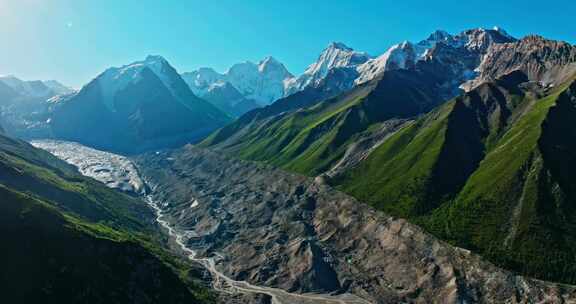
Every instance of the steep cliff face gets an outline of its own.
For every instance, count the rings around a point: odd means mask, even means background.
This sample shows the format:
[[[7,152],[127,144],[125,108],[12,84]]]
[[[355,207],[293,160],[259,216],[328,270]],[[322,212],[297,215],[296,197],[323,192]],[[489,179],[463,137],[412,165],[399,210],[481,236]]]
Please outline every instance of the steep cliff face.
[[[576,72],[576,48],[568,43],[560,41],[552,41],[539,36],[528,36],[517,42],[498,44],[491,46],[478,69],[479,74],[477,78],[463,85],[464,88],[469,90],[484,82],[493,80],[517,70],[521,71],[527,75],[529,80],[541,83],[542,85],[549,86],[557,85],[565,81]]]

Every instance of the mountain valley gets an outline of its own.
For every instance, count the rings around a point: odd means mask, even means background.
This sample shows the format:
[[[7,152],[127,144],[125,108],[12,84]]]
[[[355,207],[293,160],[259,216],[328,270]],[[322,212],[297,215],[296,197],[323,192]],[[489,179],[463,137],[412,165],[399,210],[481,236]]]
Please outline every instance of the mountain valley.
[[[188,59],[188,72],[181,73],[165,58],[156,54],[125,65],[107,68],[76,91],[55,80],[26,81],[12,76],[0,76],[0,221],[2,249],[0,284],[6,303],[98,303],[297,304],[442,303],[576,303],[576,185],[576,45],[531,34],[516,38],[501,28],[471,28],[454,34],[439,29],[418,42],[402,41],[375,56],[338,42],[331,42],[301,74],[292,74],[283,63],[259,50],[261,61],[236,63],[222,73]],[[182,64],[182,57],[174,56],[174,63]]]

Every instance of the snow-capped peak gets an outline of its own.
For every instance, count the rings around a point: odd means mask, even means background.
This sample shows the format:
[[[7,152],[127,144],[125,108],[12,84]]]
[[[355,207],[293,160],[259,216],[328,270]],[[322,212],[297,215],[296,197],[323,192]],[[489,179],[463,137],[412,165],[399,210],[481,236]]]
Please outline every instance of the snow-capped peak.
[[[382,55],[363,64],[358,67],[359,76],[355,81],[356,84],[367,82],[385,71],[399,69],[408,69],[415,66],[416,63],[421,60],[428,60],[442,52],[442,48],[436,48],[439,44],[465,54],[478,57],[485,53],[491,44],[506,42],[516,40],[499,27],[492,30],[488,30],[480,28],[465,31],[456,35],[452,35],[447,32],[442,30],[438,30],[434,32],[426,39],[414,44],[406,41],[393,46]],[[462,73],[466,74],[465,78],[469,77],[475,67],[467,68]],[[451,60],[457,60],[456,57]]]
[[[430,36],[425,40],[438,42],[441,41],[447,41],[451,39],[452,39],[452,35],[451,35],[447,32],[443,30],[437,30],[430,34]]]
[[[506,31],[500,27],[498,26],[494,26],[493,29],[493,31],[495,31],[499,33],[501,35],[510,39],[511,40],[517,40]]]
[[[225,73],[221,74],[210,68],[202,68],[195,71],[182,74],[182,77],[194,93],[202,97],[210,92],[211,88],[222,86],[228,83],[234,87],[241,94],[248,99],[254,100],[262,104],[268,104],[284,96],[284,83],[294,77],[286,68],[283,64],[273,57],[269,56],[256,63],[248,61],[235,64],[228,69]]]
[[[152,71],[172,93],[176,96],[172,83],[172,76],[171,74],[173,70],[167,61],[162,56],[154,55],[155,56],[149,55],[145,60],[136,62],[120,67],[113,67],[108,69],[97,77],[98,82],[101,88],[105,105],[112,111],[115,111],[114,102],[114,98],[118,92],[126,88],[129,84],[138,82],[141,78],[141,71],[147,68]]]
[[[416,61],[417,55],[414,45],[407,41],[395,45],[390,48],[382,55],[363,64],[358,67],[359,76],[354,83],[358,84],[366,82],[374,78],[385,71],[401,69],[406,69],[412,67]]]
[[[184,73],[181,75],[184,80],[188,85],[194,94],[201,96],[207,93],[211,85],[225,81],[225,76],[215,71],[213,68],[203,67],[191,72]]]
[[[328,75],[329,71],[335,68],[349,68],[354,69],[372,58],[367,53],[354,51],[353,49],[340,42],[332,42],[324,49],[318,58],[317,61],[310,65],[301,76],[286,82],[286,95],[288,95],[303,89],[308,86],[313,86],[318,84]]]
[[[261,60],[258,65],[261,67],[263,67],[269,65],[282,65],[280,62],[273,57],[272,56],[268,56]]]
[[[258,69],[261,74],[275,73],[279,77],[283,79],[288,78],[292,78],[293,76],[282,63],[277,60],[271,56],[269,56],[264,59],[258,64]]]
[[[313,76],[312,78],[317,79],[325,77],[328,71],[333,68],[340,67],[352,67],[363,63],[370,59],[370,56],[363,52],[357,52],[344,44],[339,42],[332,42],[321,54],[316,62],[309,66],[304,73]]]
[[[331,42],[326,49],[327,50],[332,49],[336,49],[349,52],[350,52],[354,50],[343,43],[341,42]]]
[[[511,42],[516,40],[505,31],[498,27],[495,29],[490,29],[478,28],[467,30],[461,33],[454,38],[466,47],[469,51],[478,52],[485,52],[488,48],[488,47],[494,43],[498,43]]]
[[[159,55],[148,55],[144,61],[146,62],[153,63],[159,63],[157,62],[167,63],[167,61],[163,56]]]
[[[58,81],[54,80],[46,80],[48,81],[43,81],[43,83],[58,95],[64,95],[69,94],[74,92],[76,91],[72,88],[68,87],[64,85]]]

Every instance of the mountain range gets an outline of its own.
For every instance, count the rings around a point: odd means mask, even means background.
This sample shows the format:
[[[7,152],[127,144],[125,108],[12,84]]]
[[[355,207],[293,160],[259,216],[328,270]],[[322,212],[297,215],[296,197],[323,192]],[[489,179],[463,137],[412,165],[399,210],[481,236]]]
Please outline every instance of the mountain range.
[[[27,81],[21,80],[13,76],[2,76],[0,79],[0,118],[5,125],[5,127],[13,136],[24,137],[31,135],[36,135],[45,136],[45,132],[40,131],[40,125],[48,119],[47,114],[49,106],[48,100],[62,94],[72,94],[74,90],[63,85],[57,81],[53,80],[45,81]]]
[[[576,46],[534,35],[517,39],[498,27],[469,29],[456,34],[436,30],[421,42],[399,42],[377,57],[336,42],[329,44],[303,74],[295,77],[275,58],[237,64],[222,74],[208,67],[180,74],[162,56],[154,56],[120,67],[109,68],[76,92],[55,82],[22,81],[12,77],[0,78],[0,105],[2,109],[0,139],[0,193],[9,202],[2,205],[5,229],[15,229],[6,240],[15,250],[2,252],[7,260],[17,260],[18,252],[27,252],[29,261],[55,260],[54,264],[35,264],[41,275],[29,287],[43,292],[29,295],[34,299],[63,293],[42,279],[59,270],[63,279],[55,285],[94,289],[89,298],[103,294],[106,301],[135,302],[211,302],[213,295],[196,283],[198,275],[190,265],[164,251],[167,243],[208,268],[219,292],[237,288],[266,295],[257,303],[293,303],[292,299],[317,296],[328,303],[356,303],[356,296],[380,303],[417,303],[445,301],[449,303],[567,301],[575,295],[574,287],[538,281],[543,280],[576,285],[576,207],[576,126]],[[28,138],[48,138],[75,142],[101,150],[130,156],[146,184],[141,193],[121,193],[80,175],[75,169],[49,154],[5,134]],[[145,193],[165,215],[165,224],[175,241],[166,243],[152,213],[138,196]],[[42,233],[86,249],[72,262],[59,243],[42,252]],[[25,265],[4,265],[18,279],[1,283],[20,292],[26,275],[16,275]],[[92,268],[87,262],[99,255],[103,263]],[[85,169],[82,156],[67,160]],[[93,285],[99,277],[110,285]],[[54,142],[55,149],[72,147]],[[153,284],[141,278],[154,277]],[[113,266],[118,272],[105,272]]]
[[[200,145],[244,159],[260,161],[314,177],[319,181],[332,185],[390,214],[410,219],[442,238],[480,253],[504,267],[539,278],[574,283],[574,271],[567,262],[574,258],[572,205],[571,174],[576,153],[570,142],[573,131],[569,123],[574,103],[574,80],[576,76],[575,46],[531,35],[517,41],[500,29],[490,30],[475,29],[454,36],[438,31],[417,45],[432,45],[422,56],[390,65],[393,52],[388,51],[384,60],[373,59],[364,64],[388,62],[376,78],[363,83],[361,76],[354,78],[357,85],[341,94],[334,94],[325,81],[316,86],[316,92],[332,92],[328,94],[312,94],[311,88],[280,100],[269,106],[249,113],[205,139]],[[407,42],[391,49],[408,54],[416,48]]]
[[[502,30],[473,29],[454,36],[439,30],[416,45],[406,42],[393,47],[377,59],[369,59],[363,64],[358,65],[358,60],[353,61],[353,67],[337,64],[331,66],[329,62],[347,63],[354,52],[347,47],[345,52],[335,49],[344,47],[340,44],[332,44],[320,57],[320,62],[313,66],[326,66],[328,71],[321,81],[313,83],[302,91],[284,98],[269,106],[251,112],[210,136],[202,145],[231,150],[248,159],[270,161],[275,164],[303,173],[322,173],[334,165],[359,138],[373,137],[371,127],[377,129],[377,137],[387,134],[390,126],[386,123],[380,127],[375,125],[392,119],[399,120],[407,119],[426,112],[463,91],[459,87],[474,77],[473,70],[480,66],[484,55],[492,45],[516,41]],[[419,50],[417,57],[414,50]]]
[[[454,86],[474,77],[476,69],[487,50],[493,43],[513,42],[514,38],[498,27],[490,30],[480,28],[466,31],[454,36],[444,31],[436,31],[426,39],[416,43],[406,41],[391,47],[383,54],[375,58],[364,52],[356,51],[340,42],[332,42],[319,55],[317,61],[313,63],[298,78],[291,75],[281,63],[269,57],[257,64],[248,62],[235,65],[225,74],[220,74],[209,68],[203,68],[182,75],[196,95],[206,98],[208,92],[221,89],[224,83],[228,83],[248,99],[253,100],[263,106],[308,88],[320,86],[330,74],[339,74],[332,79],[331,89],[343,92],[356,85],[368,82],[386,71],[401,69],[409,69],[431,57],[442,62],[441,66],[445,71],[446,77],[444,85],[447,97],[458,92],[458,88]]]
[[[576,151],[572,147],[574,130],[570,122],[574,113],[576,76],[554,88],[548,88],[529,81],[524,73],[517,71],[493,82],[487,82],[447,103],[429,114],[408,124],[379,146],[353,169],[332,179],[330,183],[388,213],[412,219],[436,234],[460,246],[474,250],[510,269],[543,279],[575,283],[570,260],[574,258],[573,226],[576,220],[573,215],[574,201],[572,184]]]
[[[13,89],[16,93],[24,97],[52,97],[58,95],[68,94],[74,92],[73,89],[66,86],[55,80],[51,80],[43,81],[39,80],[33,81],[26,81],[19,79],[14,76],[0,76],[0,82],[8,86]]]
[[[237,116],[260,106],[269,104],[282,97],[285,96],[285,82],[294,77],[288,71],[285,66],[272,57],[268,57],[256,64],[249,61],[233,65],[226,73],[221,74],[210,68],[202,68],[195,71],[181,74],[183,78],[195,94],[213,103],[231,115]]]

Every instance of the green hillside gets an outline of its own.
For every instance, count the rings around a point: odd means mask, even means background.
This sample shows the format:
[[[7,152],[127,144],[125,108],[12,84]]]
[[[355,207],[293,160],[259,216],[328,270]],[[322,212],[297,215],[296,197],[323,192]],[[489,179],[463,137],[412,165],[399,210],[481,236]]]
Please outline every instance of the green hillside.
[[[250,160],[262,161],[297,172],[309,175],[316,175],[327,170],[344,155],[346,148],[365,132],[370,132],[370,127],[392,118],[406,118],[431,110],[441,99],[434,93],[435,89],[412,71],[395,71],[384,75],[380,78],[336,97],[321,101],[297,110],[280,112],[275,115],[264,115],[258,116],[259,112],[249,113],[238,121],[214,134],[203,142],[202,146],[220,149],[237,157]],[[248,117],[257,116],[247,124]]]
[[[0,285],[3,291],[0,298],[7,303],[211,303],[211,296],[194,282],[189,267],[167,252],[160,246],[161,236],[153,224],[153,213],[139,200],[107,188],[102,184],[81,176],[73,168],[44,151],[39,150],[24,142],[0,136],[0,225],[2,249],[0,253]]]
[[[485,84],[445,105],[397,133],[379,147],[356,168],[330,182],[358,198],[392,214],[412,219],[437,235],[458,245],[477,251],[500,265],[535,277],[571,283],[576,283],[576,268],[572,262],[576,257],[576,194],[573,182],[576,178],[576,128],[573,123],[576,118],[576,81],[554,89],[541,89],[515,83],[516,74],[507,79]]]
[[[73,213],[88,221],[102,223],[117,228],[128,229],[132,231],[144,233],[150,228],[146,225],[153,222],[153,213],[140,200],[107,188],[106,186],[89,178],[83,177],[71,166],[45,151],[37,149],[22,141],[0,136],[0,184],[16,191],[27,193],[35,197],[46,201],[65,212]]]

